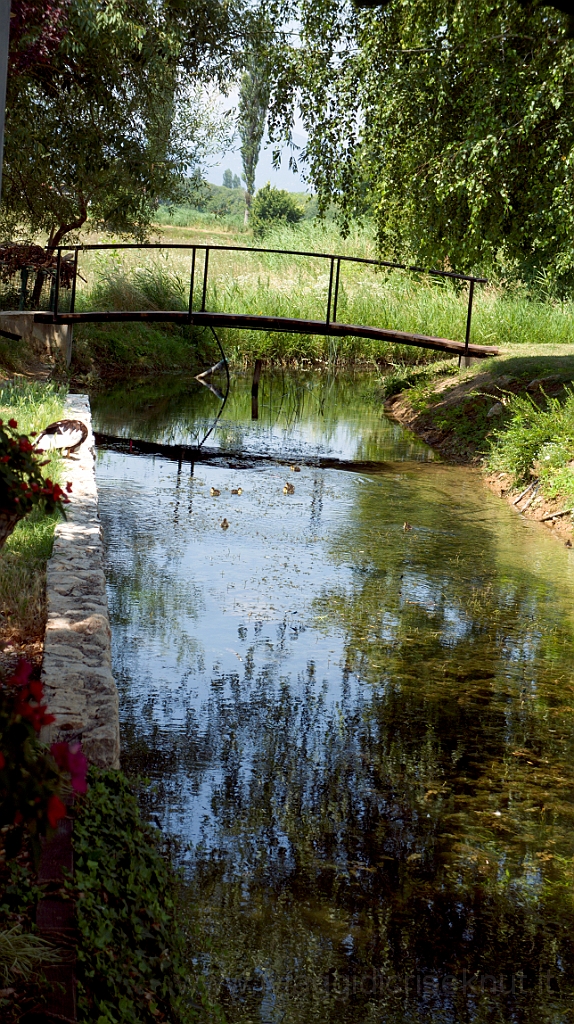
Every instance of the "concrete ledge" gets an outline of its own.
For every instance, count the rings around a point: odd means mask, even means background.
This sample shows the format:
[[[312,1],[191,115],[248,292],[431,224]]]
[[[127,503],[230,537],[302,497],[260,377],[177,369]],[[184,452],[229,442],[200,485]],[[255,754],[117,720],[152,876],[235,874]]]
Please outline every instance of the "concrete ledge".
[[[42,360],[46,359],[54,363],[62,363],[69,367],[71,360],[73,327],[69,325],[59,325],[34,322],[34,312],[18,311],[0,312],[0,332],[19,336],[28,347],[32,353]]]
[[[47,616],[42,673],[49,709],[57,720],[45,738],[50,742],[57,739],[80,740],[89,761],[101,767],[119,768],[119,716],[117,688],[111,672],[111,637],[103,566],[104,557],[95,478],[94,449],[89,399],[82,395],[69,395],[66,404],[65,415],[82,420],[88,427],[89,435],[77,454],[65,460],[65,480],[72,483],[71,503],[66,506],[66,521],[57,524],[52,556],[47,566]]]

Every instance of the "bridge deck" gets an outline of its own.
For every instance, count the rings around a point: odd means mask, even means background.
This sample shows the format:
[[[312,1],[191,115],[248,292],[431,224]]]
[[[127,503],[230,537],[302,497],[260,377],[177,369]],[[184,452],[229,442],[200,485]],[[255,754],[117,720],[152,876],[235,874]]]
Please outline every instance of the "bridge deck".
[[[498,348],[455,341],[449,339],[375,327],[314,320],[205,311],[193,312],[191,319],[188,312],[176,311],[121,311],[103,312],[93,311],[89,312],[59,313],[37,312],[34,316],[35,322],[59,324],[145,322],[167,322],[197,326],[244,329],[330,336],[337,337],[354,336],[442,351],[458,356],[466,355],[478,358],[486,358],[500,354]]]

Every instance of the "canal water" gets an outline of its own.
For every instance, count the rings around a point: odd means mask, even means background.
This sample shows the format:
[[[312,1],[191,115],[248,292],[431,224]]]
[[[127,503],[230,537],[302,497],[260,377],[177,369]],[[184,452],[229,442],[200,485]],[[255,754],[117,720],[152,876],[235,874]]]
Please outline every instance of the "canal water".
[[[562,1022],[574,1020],[574,566],[573,553],[487,492],[475,471],[441,464],[426,447],[384,416],[374,375],[329,377],[307,373],[262,378],[258,421],[251,420],[250,380],[235,377],[222,417],[204,445],[220,458],[198,463],[100,449],[97,464],[113,637],[114,673],[119,685],[124,769],[153,781],[145,806],[167,835],[175,837],[187,879],[180,898],[190,920],[190,974],[204,973],[206,990],[234,1023]],[[95,428],[103,433],[176,445],[201,442],[222,404],[216,395],[189,379],[167,379],[94,397]],[[321,468],[320,460],[342,460],[348,469]]]

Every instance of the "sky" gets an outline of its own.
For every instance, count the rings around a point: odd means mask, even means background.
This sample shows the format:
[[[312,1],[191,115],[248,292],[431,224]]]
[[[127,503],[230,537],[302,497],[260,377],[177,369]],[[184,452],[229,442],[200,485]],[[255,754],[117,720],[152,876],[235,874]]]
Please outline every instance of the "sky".
[[[302,192],[311,191],[299,172],[295,175],[289,168],[289,159],[291,152],[286,146],[282,152],[281,167],[276,171],[272,165],[272,156],[273,146],[262,146],[256,172],[256,190],[269,182],[273,186],[292,192]],[[210,166],[206,173],[206,178],[210,183],[221,185],[224,171],[229,169],[240,177],[243,171],[240,150],[240,141],[237,134],[230,148],[214,155],[209,161]],[[298,147],[303,147],[308,139],[299,118],[295,123],[293,134],[293,141]],[[237,107],[238,97],[237,90],[225,97],[225,107],[229,109]],[[300,163],[296,150],[295,159]]]
[[[289,160],[290,150],[283,150],[281,166],[279,170],[275,170],[272,165],[272,147],[266,149],[262,147],[256,171],[256,189],[262,187],[269,181],[273,186],[292,192],[304,192],[309,189],[300,174],[295,174],[289,170]],[[211,160],[212,165],[206,174],[207,181],[221,186],[224,170],[228,168],[235,174],[241,177],[242,171],[241,155],[239,151],[239,140],[235,139],[234,148],[216,155]],[[304,145],[305,137],[294,133],[293,138],[295,143],[300,146]]]

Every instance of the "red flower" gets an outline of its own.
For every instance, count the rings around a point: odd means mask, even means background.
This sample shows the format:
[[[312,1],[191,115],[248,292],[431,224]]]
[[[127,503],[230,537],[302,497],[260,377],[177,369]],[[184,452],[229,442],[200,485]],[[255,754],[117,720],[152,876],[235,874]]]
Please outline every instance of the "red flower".
[[[67,482],[66,486],[66,490],[68,493],[72,492],[72,484],[71,482]]]
[[[18,826],[19,825],[21,824],[23,820],[23,816],[21,811],[17,810],[15,813],[14,820],[14,824]]]
[[[65,742],[52,743],[50,749],[51,753],[58,766],[59,767],[64,770],[68,770],[68,744]]]
[[[56,721],[55,716],[46,712],[46,705],[41,705],[33,706],[27,700],[21,699],[15,706],[15,713],[24,719],[29,721],[38,734],[42,728]]]
[[[53,794],[48,802],[47,813],[49,823],[52,828],[56,828],[59,820],[66,816],[66,808],[60,799],[56,794]]]
[[[2,751],[0,751],[0,770],[2,770],[5,766],[6,760],[5,762],[5,757]]]
[[[33,669],[33,665],[25,659],[19,659],[13,674],[7,681],[10,685],[24,686],[28,684]]]
[[[43,685],[40,681],[34,680],[29,683],[29,691],[33,699],[39,703],[44,698],[44,692]]]
[[[8,421],[8,426],[14,429],[16,429],[18,425],[16,420],[12,418]]]

